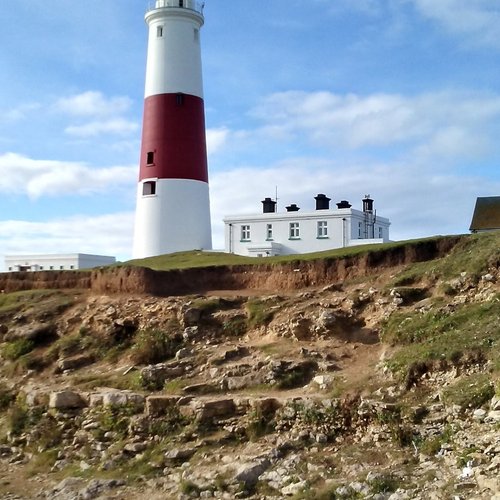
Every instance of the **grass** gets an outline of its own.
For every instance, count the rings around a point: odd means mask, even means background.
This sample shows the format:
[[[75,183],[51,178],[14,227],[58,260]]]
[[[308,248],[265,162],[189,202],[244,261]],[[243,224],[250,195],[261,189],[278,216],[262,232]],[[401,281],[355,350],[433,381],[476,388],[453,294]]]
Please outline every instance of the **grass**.
[[[438,259],[411,264],[394,278],[391,286],[407,286],[422,281],[434,281],[439,278],[444,280],[456,278],[463,272],[467,272],[467,276],[474,281],[478,280],[482,274],[486,272],[488,268],[497,266],[500,261],[500,232],[494,232],[468,235],[463,237],[451,251],[448,255]],[[446,294],[447,288],[444,284],[442,289]]]
[[[489,402],[495,393],[495,389],[488,374],[478,373],[462,378],[453,384],[447,387],[443,391],[442,396],[445,403],[459,405],[462,409],[470,408],[474,409],[479,408]]]
[[[457,364],[478,361],[490,360],[495,368],[500,370],[500,331],[498,327],[498,319],[500,315],[500,300],[477,304],[466,304],[452,313],[444,309],[432,310],[426,313],[409,315],[403,311],[392,315],[383,327],[381,334],[382,340],[393,345],[403,346],[387,363],[388,367],[395,373],[407,375],[411,367],[415,367],[417,363],[429,364],[433,362],[442,362]]]
[[[56,311],[62,311],[72,303],[74,299],[75,291],[71,291],[71,296],[66,292],[58,290],[39,289],[41,290],[30,290],[7,293],[0,294],[0,315],[9,314],[26,309],[34,306],[38,308],[49,309]]]
[[[195,251],[187,252],[182,252],[143,259],[131,260],[118,265],[138,266],[145,267],[155,270],[168,270],[218,266],[239,265],[245,265],[298,263],[316,260],[347,257],[366,254],[382,250],[387,250],[402,247],[406,245],[442,238],[441,237],[428,238],[381,244],[367,245],[335,249],[326,251],[303,254],[297,254],[273,257],[265,257],[259,258],[242,256],[220,252]]]

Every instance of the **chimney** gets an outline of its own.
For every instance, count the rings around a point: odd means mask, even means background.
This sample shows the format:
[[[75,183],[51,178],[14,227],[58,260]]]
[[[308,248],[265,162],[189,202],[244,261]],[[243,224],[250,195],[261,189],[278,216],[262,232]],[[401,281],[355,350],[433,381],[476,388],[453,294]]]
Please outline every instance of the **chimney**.
[[[263,207],[263,213],[275,213],[276,211],[276,201],[272,200],[271,198],[267,197],[262,201]]]
[[[341,202],[337,203],[338,210],[339,209],[343,209],[350,208],[353,206],[346,200],[342,200]]]
[[[316,201],[316,210],[329,210],[330,206],[329,206],[331,199],[329,198],[324,194],[319,194],[314,198]]]
[[[291,205],[286,207],[287,212],[296,212],[300,210],[300,208],[295,204],[291,204]]]
[[[374,200],[370,198],[370,195],[365,195],[365,197],[363,200],[363,212],[368,213],[373,213],[373,204]]]

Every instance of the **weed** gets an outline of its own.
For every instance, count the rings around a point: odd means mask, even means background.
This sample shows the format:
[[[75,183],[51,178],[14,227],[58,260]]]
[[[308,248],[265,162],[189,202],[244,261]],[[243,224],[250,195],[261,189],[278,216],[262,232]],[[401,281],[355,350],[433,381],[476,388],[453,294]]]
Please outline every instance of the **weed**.
[[[245,430],[247,436],[250,441],[257,441],[261,437],[267,434],[273,430],[274,426],[272,420],[272,416],[268,415],[263,412],[261,408],[256,408],[249,414],[248,423]]]
[[[427,439],[418,441],[418,440],[413,441],[423,455],[433,456],[437,454],[441,449],[442,445],[446,443],[451,443],[453,440],[454,431],[452,426],[447,425],[441,434],[427,438]]]
[[[384,474],[374,478],[370,483],[371,494],[391,493],[396,491],[400,485],[400,480],[394,476],[390,474]]]
[[[180,492],[186,495],[193,496],[199,496],[200,490],[200,488],[193,482],[185,479],[180,482],[179,486]]]
[[[57,460],[58,453],[58,449],[52,449],[44,451],[39,454],[35,455],[29,464],[28,469],[28,473],[33,476],[37,474],[41,474],[50,472]]]
[[[192,419],[181,414],[178,408],[173,407],[167,409],[164,415],[160,418],[151,420],[150,427],[150,434],[162,437],[166,437],[177,434],[192,423]]]

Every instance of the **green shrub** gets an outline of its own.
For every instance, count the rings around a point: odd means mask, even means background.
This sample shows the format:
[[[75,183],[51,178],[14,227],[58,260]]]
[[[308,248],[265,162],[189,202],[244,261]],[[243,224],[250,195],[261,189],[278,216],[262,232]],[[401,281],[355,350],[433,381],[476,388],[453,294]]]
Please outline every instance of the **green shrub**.
[[[247,323],[249,328],[257,328],[269,324],[272,319],[274,315],[274,312],[270,310],[270,304],[256,299],[252,299],[247,302],[246,307],[248,316]]]
[[[222,326],[223,332],[231,336],[240,337],[246,333],[247,329],[247,323],[244,317],[240,316],[236,316],[227,320],[223,322]]]
[[[13,361],[30,352],[35,348],[35,344],[32,340],[26,339],[19,339],[8,343],[3,347],[2,356],[6,359]]]
[[[22,404],[16,402],[10,409],[8,415],[8,426],[11,433],[16,436],[22,434],[28,426],[29,420],[29,413],[27,408]]]
[[[183,343],[182,338],[178,335],[171,335],[161,330],[152,329],[150,330],[142,330],[136,335],[131,357],[133,361],[138,364],[152,364],[159,363],[172,358]]]

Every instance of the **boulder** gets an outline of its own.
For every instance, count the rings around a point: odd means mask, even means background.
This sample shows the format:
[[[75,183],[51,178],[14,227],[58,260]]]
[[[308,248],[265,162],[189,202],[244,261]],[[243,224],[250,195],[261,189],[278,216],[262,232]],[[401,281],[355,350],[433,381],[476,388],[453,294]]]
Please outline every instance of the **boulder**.
[[[181,323],[184,328],[189,327],[195,326],[199,323],[202,314],[202,310],[198,308],[192,307],[188,307],[183,313],[181,317]]]
[[[145,386],[155,389],[161,389],[167,380],[179,377],[183,375],[185,371],[185,366],[178,364],[169,364],[161,363],[159,364],[146,366],[141,371],[141,379]]]
[[[116,391],[114,392],[110,392],[104,393],[102,403],[105,406],[119,406],[134,405],[139,408],[144,406],[145,401],[145,397],[141,394],[124,391]]]
[[[68,370],[74,370],[91,364],[95,361],[95,357],[90,354],[82,354],[76,356],[60,359],[57,363],[56,371],[60,373]]]
[[[171,462],[183,462],[188,460],[195,454],[196,450],[195,448],[185,448],[183,449],[174,449],[169,451],[165,453],[164,457],[165,457],[166,461]]]
[[[204,421],[215,417],[222,418],[228,418],[234,416],[236,412],[236,406],[233,399],[224,399],[220,400],[204,401],[197,406],[196,416],[198,421]]]
[[[271,463],[269,459],[265,458],[251,463],[244,464],[238,467],[234,480],[237,482],[244,483],[247,488],[250,488],[255,485],[258,481],[260,476],[270,467]]]
[[[60,410],[71,409],[75,409],[87,407],[87,403],[80,393],[68,390],[64,391],[55,392],[50,394],[49,403],[49,407]]]
[[[10,341],[22,339],[30,340],[37,344],[41,344],[55,340],[57,337],[57,326],[51,323],[31,323],[33,324],[24,325],[9,331],[5,334],[5,340]]]

